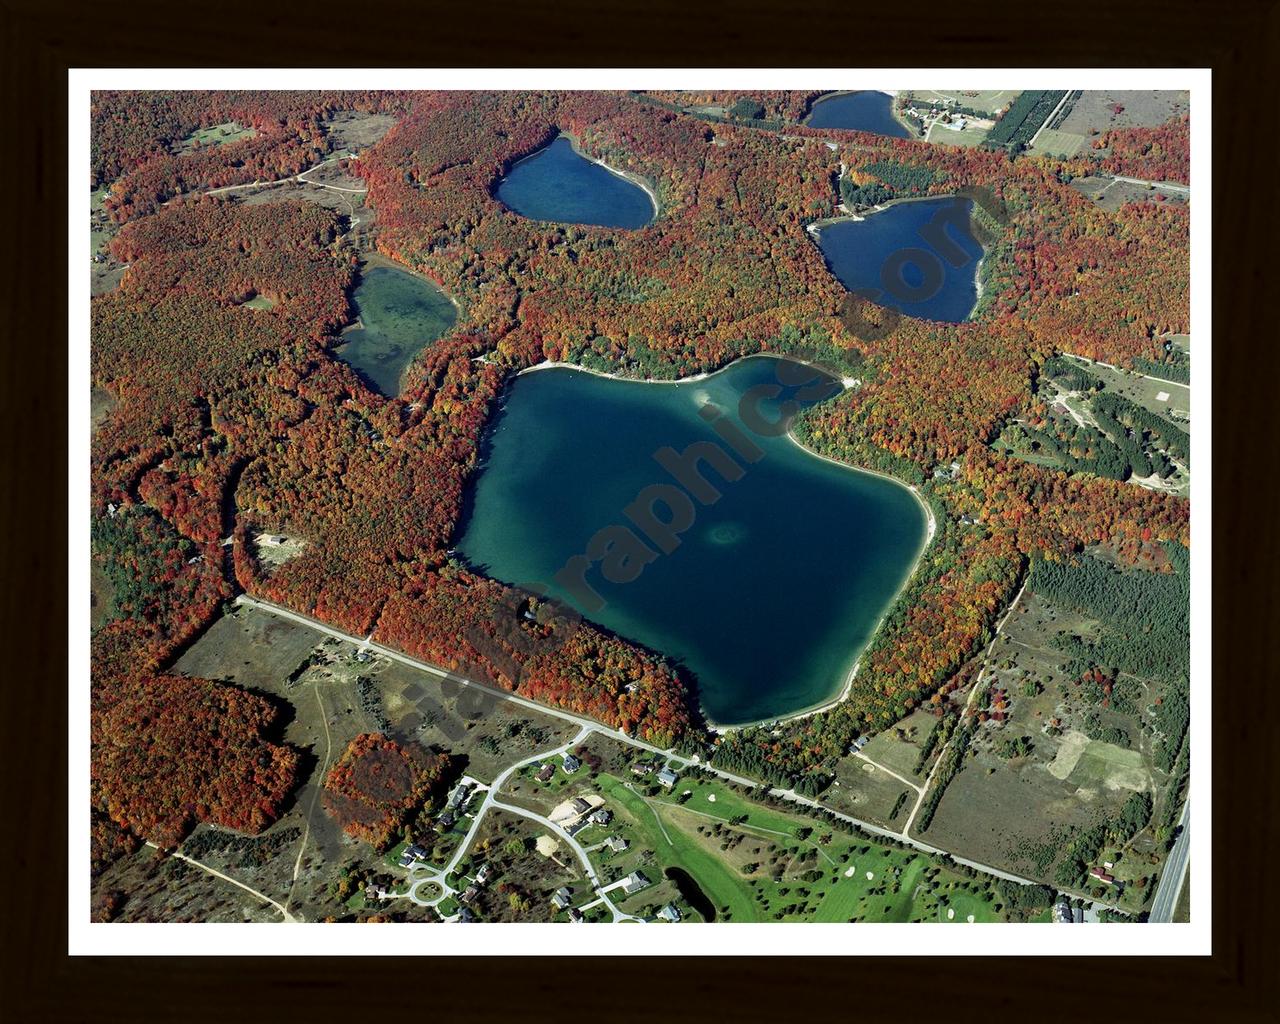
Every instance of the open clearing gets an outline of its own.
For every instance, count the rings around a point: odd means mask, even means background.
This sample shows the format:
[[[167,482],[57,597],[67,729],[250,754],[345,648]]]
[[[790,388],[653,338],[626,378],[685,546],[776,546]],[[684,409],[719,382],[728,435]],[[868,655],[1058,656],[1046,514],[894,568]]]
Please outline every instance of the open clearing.
[[[861,752],[869,759],[883,765],[899,775],[916,784],[923,784],[924,776],[915,772],[920,756],[921,748],[938,724],[938,718],[926,710],[917,710],[894,726],[879,733],[867,743]]]
[[[234,121],[229,121],[199,129],[178,144],[175,153],[182,155],[204,146],[228,144],[255,137],[257,133],[252,127],[243,126]]]
[[[1181,189],[1164,188],[1158,185],[1150,186],[1125,182],[1103,175],[1091,175],[1087,177],[1076,177],[1069,183],[1070,187],[1096,202],[1099,207],[1112,213],[1127,203],[1142,202],[1158,202],[1173,205],[1185,204],[1189,201],[1188,193]]]
[[[1139,373],[1113,369],[1099,364],[1081,361],[1081,365],[1104,382],[1106,389],[1127,398],[1151,412],[1186,426],[1191,419],[1191,389],[1188,385],[1152,378]]]
[[[960,106],[983,111],[993,115],[1014,101],[1019,94],[1020,90],[959,90],[942,92],[930,90],[911,90],[909,95],[923,102],[944,104],[952,99]]]
[[[364,864],[386,872],[390,866],[366,845],[348,838],[325,812],[318,793],[326,768],[359,732],[386,732],[400,741],[448,749],[460,769],[486,783],[513,761],[564,742],[573,732],[565,723],[474,688],[445,683],[437,677],[378,656],[361,661],[356,648],[259,609],[241,607],[217,620],[177,662],[174,671],[237,684],[274,699],[284,712],[282,740],[304,752],[301,783],[284,815],[260,837],[245,837],[201,825],[186,842],[200,847],[202,858],[233,877],[271,896],[308,921],[346,914],[352,907],[334,904],[330,888],[343,865]],[[434,915],[404,900],[378,909],[425,921]],[[462,834],[456,830],[435,840],[432,848],[450,852]],[[245,842],[252,843],[252,856],[245,853]]]
[[[396,123],[397,119],[391,115],[344,110],[336,112],[326,124],[325,129],[331,140],[335,149],[357,153],[375,144],[383,138]]]
[[[1049,602],[1029,588],[1003,627],[987,665],[991,689],[999,694],[999,715],[978,726],[962,769],[947,788],[929,829],[920,837],[963,856],[1055,885],[1054,868],[1065,849],[1067,838],[1116,813],[1133,791],[1161,792],[1169,781],[1152,764],[1151,706],[1162,691],[1162,684],[1126,675],[1118,682],[1109,706],[1093,703],[1082,686],[1065,672],[1070,657],[1055,647],[1059,634],[1096,637],[1099,623]],[[1140,874],[1151,873],[1149,832],[1134,839],[1126,863]],[[999,753],[1007,741],[1026,736],[1032,749],[1025,756],[1007,757]],[[1126,738],[1129,748],[1089,737],[1108,733]]]
[[[1167,91],[1085,90],[1078,96],[1065,117],[1056,125],[1041,132],[1031,151],[1039,155],[1067,158],[1074,156],[1105,155],[1105,150],[1092,150],[1093,140],[1110,129],[1141,126],[1156,126],[1189,110],[1189,94],[1184,91]]]
[[[989,130],[984,128],[968,125],[962,130],[953,129],[938,123],[932,123],[926,136],[926,142],[970,148],[980,145],[987,137]]]

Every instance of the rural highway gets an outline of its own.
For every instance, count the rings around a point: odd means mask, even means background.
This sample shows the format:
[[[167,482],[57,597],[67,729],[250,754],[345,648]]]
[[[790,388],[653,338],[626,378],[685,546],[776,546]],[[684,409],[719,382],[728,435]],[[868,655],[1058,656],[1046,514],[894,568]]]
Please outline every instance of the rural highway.
[[[1027,145],[1027,149],[1033,148],[1040,135],[1045,131],[1047,127],[1054,119],[1062,108],[1074,94],[1072,90],[1067,90],[1063,96],[1037,130]]]
[[[677,767],[693,766],[748,789],[765,789],[778,798],[829,814],[868,833],[903,843],[926,853],[949,856],[955,862],[994,877],[1026,885],[1038,884],[1034,880],[965,858],[905,835],[838,811],[792,790],[779,790],[762,783],[650,744],[617,730],[611,729],[589,718],[520,697],[508,691],[461,677],[372,641],[346,633],[318,620],[292,611],[282,606],[241,594],[236,599],[237,604],[257,609],[300,624],[325,635],[341,640],[442,679],[449,678],[465,686],[473,687],[541,714],[556,717],[575,724],[586,732],[596,732],[626,744],[665,758]],[[491,788],[485,803],[498,803],[489,799],[520,764],[502,773]],[[1068,895],[1090,898],[1081,893],[1069,892]],[[548,753],[537,755],[545,759]],[[530,812],[516,811],[531,816]]]
[[[1190,195],[1190,186],[1167,182],[1160,182],[1115,175],[1114,180],[1119,182],[1152,187],[1159,189]]]
[[[1156,890],[1148,920],[1152,923],[1166,923],[1171,922],[1186,879],[1189,856],[1190,814],[1190,801],[1188,798],[1179,821],[1180,834],[1168,856]]]
[[[1190,392],[1191,387],[1189,383],[1183,383],[1125,369],[1116,365],[1063,351],[1063,355],[1071,359],[1093,365],[1101,366],[1122,373],[1128,373]]]

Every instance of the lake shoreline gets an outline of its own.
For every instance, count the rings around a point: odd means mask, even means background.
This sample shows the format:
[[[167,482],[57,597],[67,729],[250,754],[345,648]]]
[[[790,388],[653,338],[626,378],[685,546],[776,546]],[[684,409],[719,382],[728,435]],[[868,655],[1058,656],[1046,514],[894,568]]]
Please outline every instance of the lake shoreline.
[[[895,101],[900,93],[900,90],[872,89],[857,89],[853,90],[838,90],[821,94],[811,102],[804,117],[799,123],[802,127],[813,127],[817,130],[850,131],[859,131],[871,134],[879,134],[886,138],[904,138],[911,141],[920,141],[921,137],[913,125],[898,114]],[[809,121],[820,104],[832,100],[868,92],[875,92],[889,97],[889,117],[908,133],[905,137],[884,135],[869,129],[837,128],[826,126],[810,126]]]
[[[463,316],[463,310],[458,300],[438,282],[424,272],[400,262],[378,250],[369,250],[359,254],[359,265],[362,273],[366,266],[374,268],[393,269],[409,274],[423,281],[442,294],[454,307],[460,321]]]
[[[510,206],[497,194],[503,182],[519,166],[543,155],[561,138],[565,139],[576,156],[607,171],[611,174],[642,190],[648,196],[652,209],[652,215],[646,223],[637,227],[609,228],[605,225],[565,221],[542,221],[546,223],[565,223],[587,228],[604,228],[608,230],[641,230],[652,225],[662,214],[662,206],[656,190],[656,184],[641,175],[615,168],[603,160],[592,156],[584,151],[577,136],[567,131],[557,130],[557,134],[549,141],[511,163],[498,177],[490,187],[490,194],[503,208],[519,216],[526,216]]]
[[[972,199],[958,193],[933,195],[897,197],[859,213],[850,212],[841,202],[836,208],[846,212],[810,221],[805,226],[805,231],[821,251],[821,233],[823,229],[845,223],[860,223],[901,205],[950,199],[968,199],[972,207],[977,208]],[[942,323],[967,323],[973,321],[980,308],[984,292],[982,273],[984,264],[989,254],[988,247],[979,242],[974,209],[971,208],[969,220],[970,226],[970,237],[981,250],[974,268],[975,299],[973,305],[962,321],[930,321]],[[822,251],[823,258],[829,272],[840,281],[825,251]],[[898,310],[901,315],[923,320],[932,319]]]
[[[910,568],[864,643],[854,656],[852,665],[837,696],[787,715],[767,718],[739,724],[722,724],[713,722],[704,712],[704,719],[710,732],[723,734],[753,727],[785,723],[811,717],[834,708],[847,700],[861,665],[862,657],[871,646],[888,616],[897,604],[920,566],[922,557],[932,544],[937,532],[937,523],[931,506],[924,499],[918,488],[881,471],[855,466],[822,454],[803,444],[789,429],[786,436],[800,449],[817,458],[843,468],[870,474],[894,482],[910,491],[922,508],[926,522],[925,538],[915,556]]]
[[[562,131],[558,137],[564,137],[569,141],[572,149],[579,156],[603,168],[613,174],[639,187],[647,193],[653,206],[653,216],[648,224],[652,224],[662,213],[661,204],[656,191],[656,186],[646,178],[633,172],[624,171],[614,167],[602,160],[591,156],[582,149],[580,141],[575,134]]]
[[[793,445],[810,456],[851,472],[868,474],[893,483],[909,491],[923,512],[925,527],[924,536],[908,570],[863,644],[852,655],[851,664],[836,695],[786,714],[738,723],[717,722],[708,712],[704,704],[699,700],[699,710],[708,729],[711,733],[722,734],[755,726],[787,722],[812,716],[838,706],[849,697],[863,657],[918,570],[923,556],[937,536],[937,521],[931,506],[924,498],[918,487],[882,471],[847,463],[816,451],[805,444],[789,429],[786,435]],[[787,359],[829,373],[828,369],[817,364],[788,355],[765,352],[740,356],[716,370],[676,379],[630,378],[562,361],[545,361],[519,371],[515,377],[542,370],[568,369],[620,382],[666,384],[697,383],[748,359],[761,358]],[[846,390],[850,389],[849,378],[840,378]]]

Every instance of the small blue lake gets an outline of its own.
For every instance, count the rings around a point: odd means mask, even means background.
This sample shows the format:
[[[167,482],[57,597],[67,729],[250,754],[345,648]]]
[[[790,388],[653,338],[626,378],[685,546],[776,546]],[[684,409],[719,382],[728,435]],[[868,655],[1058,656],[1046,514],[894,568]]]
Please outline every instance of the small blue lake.
[[[977,301],[977,272],[984,251],[971,230],[972,201],[958,196],[895,203],[860,220],[844,219],[820,226],[817,240],[830,269],[846,288],[883,307],[892,308],[910,316],[945,322],[960,322],[970,318]]]
[[[835,95],[817,101],[805,123],[808,127],[859,130],[897,138],[910,138],[912,133],[893,116],[891,108],[892,98],[887,93],[874,91],[863,91]]]
[[[631,229],[642,228],[654,218],[656,211],[649,194],[633,182],[577,153],[568,137],[560,136],[548,146],[515,164],[497,187],[496,196],[508,208],[527,218],[542,221]]]

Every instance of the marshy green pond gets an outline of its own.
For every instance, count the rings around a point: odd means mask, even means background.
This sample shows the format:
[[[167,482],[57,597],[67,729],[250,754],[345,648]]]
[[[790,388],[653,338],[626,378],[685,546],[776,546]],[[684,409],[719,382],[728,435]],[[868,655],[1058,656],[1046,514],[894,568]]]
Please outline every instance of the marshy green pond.
[[[341,344],[334,350],[336,355],[351,366],[378,392],[389,397],[399,395],[402,374],[420,350],[452,328],[457,312],[448,297],[431,283],[406,271],[384,266],[370,266],[363,270],[353,296],[360,325],[345,332]]]

